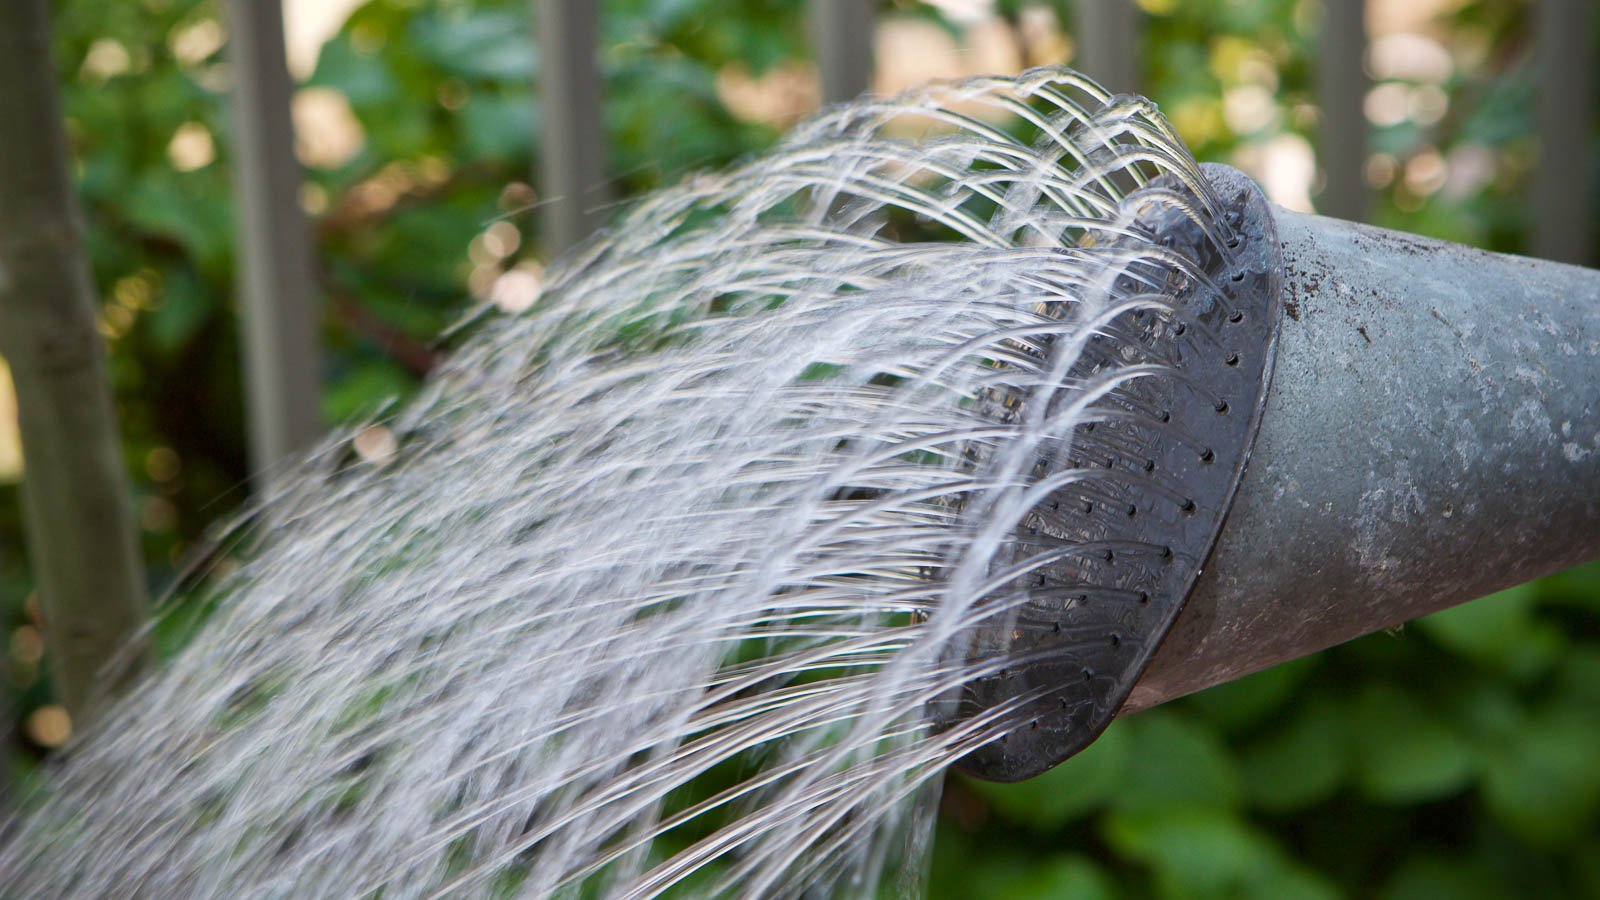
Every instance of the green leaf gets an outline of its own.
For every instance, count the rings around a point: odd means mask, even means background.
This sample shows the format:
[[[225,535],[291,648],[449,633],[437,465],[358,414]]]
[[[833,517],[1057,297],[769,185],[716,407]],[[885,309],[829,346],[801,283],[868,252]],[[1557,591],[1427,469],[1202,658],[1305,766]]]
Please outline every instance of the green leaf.
[[[355,49],[348,35],[342,35],[323,45],[319,55],[317,66],[307,85],[332,88],[342,93],[354,109],[359,110],[390,105],[400,98],[400,83],[386,57],[379,55],[365,55]]]
[[[985,797],[996,811],[1006,818],[1041,831],[1054,830],[1104,804],[1122,782],[1127,753],[1126,730],[1123,723],[1117,721],[1101,737],[1080,753],[1040,776],[1019,783],[998,783],[973,780],[969,782],[975,792]]]
[[[1475,760],[1467,743],[1451,725],[1396,686],[1376,685],[1368,687],[1353,705],[1348,723],[1356,752],[1356,781],[1367,795],[1376,800],[1393,803],[1415,803],[1443,798],[1464,789],[1474,772]]]
[[[364,362],[336,380],[324,394],[323,413],[327,421],[340,423],[354,421],[397,399],[404,399],[416,388],[417,380],[415,376],[395,363],[387,360]]]
[[[1238,804],[1241,795],[1240,778],[1233,759],[1214,731],[1170,710],[1159,709],[1140,714],[1127,722],[1129,744],[1125,774],[1111,805],[1119,811],[1130,812],[1184,805],[1228,807]]]
[[[1192,896],[1216,896],[1236,889],[1261,867],[1272,850],[1264,839],[1226,811],[1203,807],[1188,807],[1109,816],[1102,830],[1105,840],[1119,855],[1155,868],[1158,879],[1174,894]]]
[[[1524,720],[1508,747],[1489,754],[1483,780],[1484,798],[1494,817],[1528,840],[1541,845],[1557,844],[1590,834],[1600,800],[1600,768],[1595,761],[1600,752],[1600,720],[1590,708],[1559,708]]]
[[[1240,757],[1246,793],[1253,806],[1270,812],[1281,813],[1306,808],[1327,799],[1340,785],[1348,768],[1348,743],[1338,709],[1329,701],[1317,699],[1302,707],[1289,724],[1246,747]]]
[[[197,264],[208,271],[221,268],[231,254],[232,229],[225,197],[195,193],[191,188],[197,186],[194,181],[182,181],[174,172],[147,172],[128,188],[128,195],[123,211],[136,226],[154,234],[165,236],[180,243]]]
[[[1499,900],[1506,897],[1519,896],[1518,892],[1510,890],[1487,868],[1473,859],[1454,860],[1437,857],[1420,857],[1406,861],[1386,886],[1381,895],[1385,900]]]
[[[1291,862],[1269,837],[1226,811],[1213,808],[1191,807],[1110,816],[1103,829],[1104,840],[1123,856],[1153,868],[1161,896],[1177,898],[1259,898],[1263,900],[1334,900],[1339,893],[1320,876]]]
[[[470,156],[514,160],[524,164],[533,149],[535,127],[534,104],[531,96],[520,92],[507,96],[495,96],[479,92],[474,94],[460,112],[461,121],[465,131],[465,146]]]
[[[1579,879],[1582,886],[1579,890],[1581,896],[1600,897],[1600,837],[1591,836],[1581,847],[1572,854],[1576,861]]]
[[[1532,585],[1525,584],[1425,617],[1415,625],[1432,640],[1447,649],[1482,665],[1503,669],[1516,676],[1530,677],[1546,670],[1558,658],[1563,641],[1549,626],[1534,619],[1531,614],[1536,595]]]
[[[1230,732],[1256,723],[1280,708],[1320,663],[1322,657],[1314,655],[1272,667],[1235,681],[1216,686],[1194,695],[1187,701],[1201,710],[1207,719]]]
[[[1595,612],[1600,612],[1600,560],[1595,560],[1543,578],[1531,585],[1540,603],[1570,605]]]
[[[1033,863],[1013,877],[1005,879],[994,885],[993,896],[1007,900],[1110,900],[1117,896],[1115,884],[1100,866],[1083,855],[1067,855]]]
[[[1563,655],[1559,675],[1561,690],[1565,695],[1590,703],[1600,703],[1600,648],[1590,645],[1573,647]]]
[[[146,315],[151,336],[158,348],[164,353],[172,353],[188,341],[205,322],[211,313],[212,308],[204,289],[191,272],[184,268],[174,267],[167,272],[160,295],[160,304]]]
[[[523,10],[478,10],[466,15],[439,14],[419,17],[412,29],[416,46],[423,56],[443,71],[466,78],[508,82],[529,83],[534,78],[536,45],[530,32],[528,18]]]

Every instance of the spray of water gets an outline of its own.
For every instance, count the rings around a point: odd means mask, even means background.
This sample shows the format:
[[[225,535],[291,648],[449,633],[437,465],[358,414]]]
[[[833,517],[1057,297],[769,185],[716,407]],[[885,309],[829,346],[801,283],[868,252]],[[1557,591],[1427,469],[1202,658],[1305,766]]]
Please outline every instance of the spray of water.
[[[1150,373],[1151,364],[1074,368],[1090,338],[1127,310],[1171,311],[1128,273],[1190,264],[1133,226],[1127,195],[1162,174],[1186,189],[1141,192],[1140,204],[1173,204],[1198,217],[1211,199],[1193,162],[1147,100],[1109,94],[1070,72],[1040,70],[1012,79],[982,79],[836,109],[805,125],[771,153],[727,174],[703,176],[647,200],[560,269],[535,310],[482,323],[422,398],[386,423],[400,439],[392,459],[364,462],[334,443],[283,481],[260,513],[242,566],[216,583],[217,609],[184,650],[113,708],[67,752],[0,857],[0,876],[16,896],[454,896],[851,895],[916,891],[939,776],[950,762],[1017,726],[1015,699],[955,722],[937,713],[990,663],[963,662],[973,624],[1003,618],[1026,594],[1027,574],[1062,552],[1015,540],[1018,526],[1073,469],[1042,476],[1036,461],[1061,450],[1110,390]]]

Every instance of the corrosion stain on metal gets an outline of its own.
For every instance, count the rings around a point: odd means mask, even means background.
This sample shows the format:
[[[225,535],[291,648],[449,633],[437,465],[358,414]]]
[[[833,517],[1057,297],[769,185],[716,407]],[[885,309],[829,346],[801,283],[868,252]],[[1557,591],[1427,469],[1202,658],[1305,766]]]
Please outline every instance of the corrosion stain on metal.
[[[1039,774],[1087,746],[1109,724],[1181,610],[1216,540],[1251,449],[1269,382],[1281,308],[1281,260],[1271,213],[1259,189],[1242,174],[1225,166],[1202,166],[1224,218],[1208,233],[1194,218],[1172,195],[1187,193],[1171,175],[1156,180],[1123,201],[1136,218],[1128,247],[1168,246],[1202,273],[1164,262],[1139,263],[1121,276],[1145,282],[1128,293],[1153,292],[1172,298],[1177,314],[1124,313],[1093,341],[1068,378],[1083,383],[1117,367],[1154,364],[1159,374],[1128,381],[1097,402],[1068,443],[1042,455],[1033,470],[1038,478],[1072,468],[1082,474],[1030,512],[1020,525],[1009,563],[1050,554],[1060,558],[1028,574],[1019,612],[974,637],[969,664],[1003,662],[1004,668],[968,683],[955,707],[959,719],[1007,702],[1022,702],[1016,728],[958,761],[957,767],[985,779],[1015,781]]]

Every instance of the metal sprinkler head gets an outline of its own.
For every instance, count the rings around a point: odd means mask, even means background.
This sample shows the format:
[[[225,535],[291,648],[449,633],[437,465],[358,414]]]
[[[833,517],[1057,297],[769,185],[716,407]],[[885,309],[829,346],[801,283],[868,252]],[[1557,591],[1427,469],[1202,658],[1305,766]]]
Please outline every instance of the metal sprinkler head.
[[[944,710],[946,722],[1000,709],[1007,731],[957,763],[971,775],[1013,781],[1040,773],[1088,745],[1114,718],[1600,557],[1600,271],[1490,252],[1268,206],[1248,179],[1226,167],[1202,166],[1211,189],[1200,199],[1159,178],[1121,201],[1132,263],[1123,272],[1170,299],[1173,315],[1126,312],[1104,329],[1071,376],[1088,380],[1106,365],[1142,373],[1096,400],[1068,443],[1038,457],[1033,476],[1066,480],[1018,524],[1011,563],[1031,567],[996,597],[962,652],[976,675]]]
[[[1103,373],[1143,368],[1145,374],[1123,381],[1094,401],[1069,441],[1036,462],[1035,475],[1072,471],[1076,476],[1029,512],[1019,528],[1010,562],[1051,559],[1022,577],[1026,598],[1012,615],[996,616],[972,638],[970,664],[1003,657],[1005,667],[966,684],[954,715],[962,719],[1006,701],[1023,700],[1014,730],[961,759],[957,767],[988,780],[1015,781],[1039,774],[1085,747],[1108,726],[1176,619],[1214,546],[1253,445],[1270,379],[1280,319],[1281,263],[1272,214],[1260,189],[1237,169],[1203,165],[1211,197],[1195,197],[1173,175],[1157,178],[1122,201],[1127,234],[1105,248],[1139,251],[1135,261],[1115,275],[1114,296],[1163,295],[1171,304],[1171,313],[1135,308],[1120,313],[1091,340],[1067,380],[1088,385]],[[1006,397],[994,407],[1027,405],[1028,397]]]

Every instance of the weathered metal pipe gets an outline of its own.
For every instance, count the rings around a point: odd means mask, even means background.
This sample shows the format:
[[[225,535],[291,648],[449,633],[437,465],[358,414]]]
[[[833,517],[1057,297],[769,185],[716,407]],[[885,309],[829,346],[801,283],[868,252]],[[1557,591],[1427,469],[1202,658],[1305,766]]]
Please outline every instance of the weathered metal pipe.
[[[1600,271],[1488,252],[1328,218],[1276,210],[1284,269],[1284,309],[1274,377],[1252,457],[1211,557],[1178,619],[1120,711],[1136,711],[1600,556]]]

